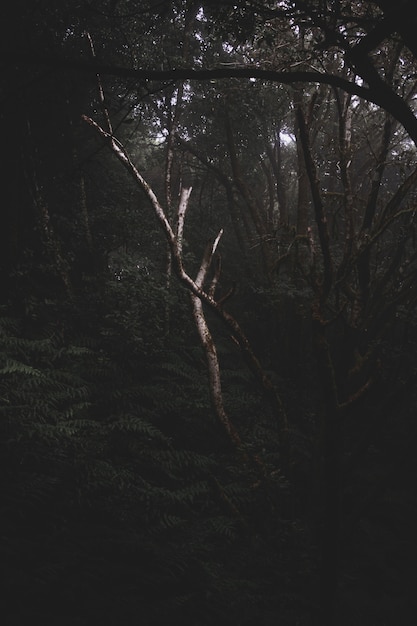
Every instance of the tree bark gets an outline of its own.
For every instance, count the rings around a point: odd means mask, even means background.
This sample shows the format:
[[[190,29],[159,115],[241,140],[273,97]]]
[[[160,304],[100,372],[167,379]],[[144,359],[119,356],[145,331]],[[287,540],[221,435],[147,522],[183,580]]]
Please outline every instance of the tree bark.
[[[231,422],[227,414],[224,406],[219,362],[216,347],[205,317],[201,299],[196,294],[192,293],[190,295],[192,303],[194,319],[199,336],[206,356],[209,380],[209,387],[212,404],[218,419],[223,426],[231,442],[238,448],[242,448],[242,441],[237,431]],[[213,257],[221,237],[223,231],[221,230],[213,243],[207,245],[199,271],[195,280],[195,283],[199,289],[203,289],[207,274],[212,262]],[[212,283],[209,293],[214,292],[214,286]]]

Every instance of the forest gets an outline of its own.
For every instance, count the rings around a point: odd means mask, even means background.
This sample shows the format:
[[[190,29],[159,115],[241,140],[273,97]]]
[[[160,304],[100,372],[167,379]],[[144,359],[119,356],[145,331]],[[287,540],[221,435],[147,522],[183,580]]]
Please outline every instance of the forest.
[[[169,626],[411,626],[417,623],[417,491],[417,68],[416,17],[412,0],[50,0],[14,0],[3,20],[0,125],[3,149],[0,243],[0,461],[1,465],[0,558],[3,585],[2,623],[6,626]]]

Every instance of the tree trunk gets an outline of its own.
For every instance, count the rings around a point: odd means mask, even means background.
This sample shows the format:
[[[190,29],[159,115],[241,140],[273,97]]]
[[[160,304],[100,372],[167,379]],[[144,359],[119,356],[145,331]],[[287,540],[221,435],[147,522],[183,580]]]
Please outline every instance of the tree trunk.
[[[318,490],[321,494],[319,504],[320,513],[319,520],[320,553],[321,559],[320,567],[319,622],[320,626],[337,626],[337,610],[339,575],[340,515],[341,500],[340,477],[341,431],[341,411],[338,401],[335,374],[328,343],[325,337],[325,329],[320,312],[316,310],[313,314],[313,328],[314,348],[318,366],[318,370],[323,396],[323,408],[319,457],[321,458],[321,468],[318,479],[320,483]]]

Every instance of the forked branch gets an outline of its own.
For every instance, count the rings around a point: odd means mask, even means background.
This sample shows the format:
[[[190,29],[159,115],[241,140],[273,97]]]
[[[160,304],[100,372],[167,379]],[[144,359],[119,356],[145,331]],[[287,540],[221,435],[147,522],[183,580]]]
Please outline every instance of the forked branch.
[[[271,398],[276,410],[278,422],[282,430],[287,430],[288,425],[285,411],[283,404],[272,383],[264,371],[250,344],[248,339],[235,318],[222,308],[221,304],[215,300],[213,290],[206,291],[203,286],[204,279],[221,236],[221,231],[203,261],[197,279],[193,280],[184,268],[182,256],[182,235],[187,204],[190,190],[184,190],[181,196],[176,233],[172,227],[155,193],[134,164],[126,150],[119,140],[89,117],[84,115],[83,120],[91,126],[108,144],[111,150],[127,170],[139,187],[144,191],[151,203],[153,209],[168,243],[171,252],[174,272],[180,281],[200,303],[196,308],[201,311],[202,304],[207,305],[223,322],[240,347],[245,360],[258,379],[264,389]]]

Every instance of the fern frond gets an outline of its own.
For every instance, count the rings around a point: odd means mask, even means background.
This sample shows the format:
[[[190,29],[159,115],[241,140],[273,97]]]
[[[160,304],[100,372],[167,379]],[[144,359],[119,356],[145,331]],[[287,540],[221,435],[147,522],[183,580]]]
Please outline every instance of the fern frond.
[[[42,372],[36,368],[16,360],[8,358],[5,364],[0,370],[0,375],[5,375],[16,374],[24,376],[29,376],[38,378],[42,378],[43,376]]]
[[[149,422],[137,416],[129,415],[118,416],[117,420],[113,421],[109,424],[109,429],[112,431],[116,431],[138,435],[148,438],[150,440],[156,439],[162,442],[169,442],[168,438],[157,428]]]
[[[169,450],[159,450],[153,453],[153,457],[157,463],[169,471],[180,470],[198,470],[209,471],[215,468],[215,461],[211,458],[192,451],[171,449]]]

